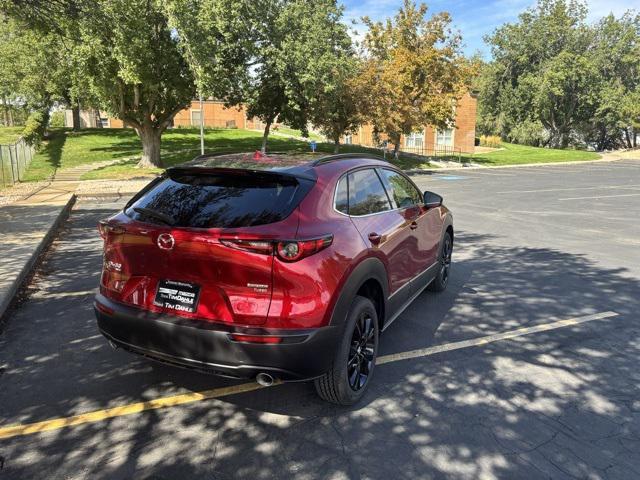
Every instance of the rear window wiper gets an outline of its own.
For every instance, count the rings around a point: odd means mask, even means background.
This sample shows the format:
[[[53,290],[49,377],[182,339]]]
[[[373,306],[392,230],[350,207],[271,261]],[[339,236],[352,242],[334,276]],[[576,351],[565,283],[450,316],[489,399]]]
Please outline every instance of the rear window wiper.
[[[155,210],[142,207],[133,207],[133,210],[138,213],[157,219],[170,226],[172,226],[175,224],[175,220],[170,216],[161,212]]]

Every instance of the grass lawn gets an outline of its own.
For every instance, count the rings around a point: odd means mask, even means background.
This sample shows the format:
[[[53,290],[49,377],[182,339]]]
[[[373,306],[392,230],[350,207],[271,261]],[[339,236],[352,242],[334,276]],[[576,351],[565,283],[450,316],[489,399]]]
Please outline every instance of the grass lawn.
[[[82,179],[128,178],[158,174],[162,169],[145,169],[137,168],[141,147],[138,137],[129,129],[87,129],[76,133],[66,129],[59,129],[51,131],[51,137],[35,157],[26,176],[27,182],[49,177],[57,167],[63,169],[83,164],[111,160],[121,158],[121,162],[94,170],[84,175]],[[205,134],[205,150],[209,153],[221,154],[226,153],[250,152],[260,149],[262,137],[260,132],[238,129],[206,129]],[[192,159],[200,153],[199,129],[180,129],[166,131],[162,138],[162,157],[166,166],[172,166]],[[273,134],[269,139],[268,148],[270,152],[309,153],[309,144],[305,141],[301,141]],[[367,152],[380,154],[379,150],[351,145],[341,146],[341,152]],[[408,158],[402,158],[400,162],[404,166],[414,168],[430,166],[427,164],[418,165],[416,161]],[[317,150],[328,153],[333,151],[333,145],[319,142]]]
[[[19,126],[17,127],[0,127],[0,145],[6,145],[15,143],[20,137],[25,127]]]
[[[302,137],[302,133],[300,130],[296,130],[285,126],[280,126],[273,129],[273,133],[279,133],[296,137]],[[308,139],[318,141],[316,142],[324,141],[323,137],[313,132],[309,132],[309,136]]]
[[[33,181],[46,179],[58,168],[63,169],[89,163],[121,159],[118,163],[86,173],[83,179],[129,178],[158,174],[162,169],[141,169],[136,167],[142,147],[139,140],[132,129],[88,129],[76,132],[66,129],[53,129],[48,139],[34,158],[24,180]],[[597,153],[572,150],[555,150],[508,144],[503,144],[503,149],[488,153],[463,156],[468,160],[485,165],[502,165],[596,159],[600,157]],[[239,129],[206,129],[205,134],[205,150],[209,153],[219,154],[226,153],[251,152],[260,149],[262,132]],[[192,159],[199,154],[199,129],[180,129],[166,131],[162,138],[162,157],[166,166],[172,166]],[[274,153],[305,153],[310,151],[308,142],[272,134],[269,139],[268,150]],[[429,163],[403,155],[396,163],[402,169],[416,169],[432,167]],[[341,145],[341,152],[366,152],[380,155],[380,150],[353,145]],[[333,152],[333,145],[328,143],[317,143],[318,151],[328,153]]]
[[[502,149],[491,152],[479,154],[463,154],[463,158],[472,162],[482,165],[506,165],[559,162],[574,161],[582,161],[598,159],[600,155],[594,152],[578,150],[567,150],[542,148],[506,143],[501,144]]]

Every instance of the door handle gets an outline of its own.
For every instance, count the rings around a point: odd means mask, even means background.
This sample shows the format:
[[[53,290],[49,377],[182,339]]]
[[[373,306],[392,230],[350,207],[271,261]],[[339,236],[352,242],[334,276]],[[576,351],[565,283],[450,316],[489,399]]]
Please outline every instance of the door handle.
[[[370,232],[368,236],[369,239],[372,244],[377,245],[379,244],[382,238],[382,236],[381,235],[374,232]]]
[[[410,229],[414,230],[418,228],[418,223],[416,221],[412,221],[410,224]]]

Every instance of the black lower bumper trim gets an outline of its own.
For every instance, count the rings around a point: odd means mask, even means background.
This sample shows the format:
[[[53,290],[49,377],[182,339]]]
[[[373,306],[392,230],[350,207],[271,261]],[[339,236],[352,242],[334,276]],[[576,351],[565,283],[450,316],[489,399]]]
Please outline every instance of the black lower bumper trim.
[[[304,380],[317,377],[328,371],[340,340],[339,327],[329,326],[315,329],[295,330],[250,328],[241,329],[204,321],[190,320],[168,315],[155,314],[114,302],[99,294],[95,300],[108,309],[95,309],[99,329],[107,339],[125,350],[151,358],[167,364],[194,369],[212,374],[237,378],[253,378],[262,371],[282,380]],[[244,343],[232,341],[229,336],[230,331],[238,333],[258,334],[285,337],[285,342],[277,344]]]

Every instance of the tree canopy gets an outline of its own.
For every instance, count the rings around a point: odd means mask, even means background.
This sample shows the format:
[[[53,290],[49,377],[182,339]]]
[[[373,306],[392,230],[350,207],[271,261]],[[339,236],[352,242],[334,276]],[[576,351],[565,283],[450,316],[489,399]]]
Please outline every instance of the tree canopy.
[[[558,147],[595,143],[599,149],[617,146],[628,136],[630,141],[634,122],[638,122],[637,100],[640,84],[640,16],[628,13],[619,19],[609,15],[593,26],[586,23],[587,11],[585,4],[574,0],[540,0],[537,5],[521,14],[518,22],[502,26],[486,39],[492,48],[493,60],[484,66],[480,80],[479,130],[483,133],[496,133],[509,140],[520,143]]]
[[[428,125],[445,128],[454,125],[456,102],[467,92],[475,71],[475,65],[464,57],[460,51],[461,36],[451,30],[451,19],[448,13],[444,12],[427,17],[427,5],[418,6],[411,0],[405,0],[403,6],[393,19],[389,19],[384,23],[364,19],[369,29],[364,40],[365,58],[357,80],[357,91],[363,106],[363,118],[373,124],[376,131],[386,134],[394,144],[397,156],[401,134],[411,134],[416,128]]]

